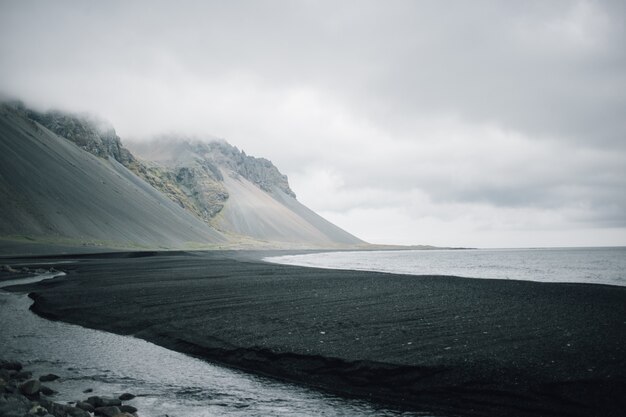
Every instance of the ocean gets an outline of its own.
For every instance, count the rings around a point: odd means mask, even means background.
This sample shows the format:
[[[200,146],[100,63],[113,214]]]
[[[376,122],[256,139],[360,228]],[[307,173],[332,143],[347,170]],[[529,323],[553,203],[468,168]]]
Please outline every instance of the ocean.
[[[266,257],[265,261],[276,263],[320,268],[374,271],[414,275],[443,275],[482,279],[520,280],[546,282],[600,284],[626,286],[626,247],[597,247],[589,248],[484,249],[363,251],[340,251],[271,257]]]

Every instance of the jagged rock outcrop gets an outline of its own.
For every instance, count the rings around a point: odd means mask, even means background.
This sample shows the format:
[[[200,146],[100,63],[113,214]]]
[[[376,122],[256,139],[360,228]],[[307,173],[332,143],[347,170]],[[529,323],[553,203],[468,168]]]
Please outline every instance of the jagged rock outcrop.
[[[288,183],[288,179],[267,159],[253,157],[222,140],[202,141],[195,139],[167,136],[147,142],[128,143],[129,148],[144,161],[152,161],[159,169],[175,173],[178,186],[195,202],[198,209],[203,210],[203,219],[217,229],[227,234],[273,242],[286,242],[297,245],[307,242],[316,246],[329,247],[339,245],[361,245],[362,241],[324,219],[298,202]]]
[[[217,165],[221,165],[242,176],[265,191],[272,192],[275,186],[286,194],[295,198],[296,196],[289,186],[288,180],[287,176],[282,174],[269,160],[246,155],[246,153],[222,140],[205,143],[201,142],[196,142],[191,145],[196,153],[213,162]]]
[[[256,185],[264,191],[269,192],[276,188],[295,198],[295,194],[289,187],[287,176],[283,175],[269,160],[246,155],[246,153],[222,140],[215,140],[206,142],[195,139],[168,136],[158,138],[149,142],[137,142],[129,145],[134,152],[142,157],[143,168],[139,168],[138,172],[151,184],[165,193],[184,207],[188,208],[205,221],[210,222],[222,209],[230,194],[224,185],[223,171],[228,171],[230,175],[239,175]]]
[[[111,157],[125,166],[128,166],[136,160],[127,149],[122,146],[121,141],[114,128],[107,122],[88,115],[69,114],[58,111],[50,111],[42,113],[27,109],[24,109],[26,115],[31,119],[39,123],[58,135],[70,140],[86,151],[96,156],[106,158]]]

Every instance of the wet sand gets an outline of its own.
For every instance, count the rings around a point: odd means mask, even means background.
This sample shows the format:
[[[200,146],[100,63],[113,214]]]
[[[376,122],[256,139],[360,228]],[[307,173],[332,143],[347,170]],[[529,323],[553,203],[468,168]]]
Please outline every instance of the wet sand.
[[[351,396],[363,397],[408,409],[428,411],[444,415],[483,416],[620,416],[626,407],[626,288],[600,285],[562,284],[493,280],[476,280],[451,277],[421,277],[362,272],[326,270],[268,264],[255,260],[261,253],[221,252],[138,252],[54,257],[48,261],[77,260],[57,268],[68,272],[68,276],[21,288],[32,293],[34,311],[46,317],[122,334],[131,334],[175,350],[186,352],[218,363]]]

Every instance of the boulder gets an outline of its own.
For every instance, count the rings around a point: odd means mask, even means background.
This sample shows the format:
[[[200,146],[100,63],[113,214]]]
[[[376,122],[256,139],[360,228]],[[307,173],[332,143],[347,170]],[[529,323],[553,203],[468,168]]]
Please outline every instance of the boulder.
[[[40,392],[45,395],[47,396],[51,396],[57,394],[57,391],[54,390],[46,386],[41,385]]]
[[[48,375],[43,375],[39,377],[39,381],[43,382],[47,382],[54,381],[60,378],[58,375],[52,374],[46,374]]]
[[[20,395],[10,394],[0,394],[0,416],[7,417],[21,417],[27,414],[32,407],[32,403],[25,397]]]
[[[117,398],[122,401],[127,401],[131,400],[135,398],[135,395],[128,393],[123,393]]]
[[[19,388],[20,392],[25,395],[29,395],[30,396],[35,395],[40,391],[41,385],[39,381],[34,379],[31,379],[20,385]]]
[[[122,401],[116,398],[107,397],[93,396],[88,398],[86,402],[92,405],[96,408],[101,407],[107,407],[120,406]]]
[[[19,272],[18,270],[14,269],[9,265],[2,265],[2,267],[0,267],[0,271],[4,272],[15,273]]]
[[[13,378],[22,381],[27,380],[32,378],[32,372],[28,371],[20,371],[14,375]]]
[[[121,414],[121,410],[116,406],[109,406],[105,407],[99,407],[95,409],[95,415],[105,417],[114,417],[120,414]]]
[[[4,361],[0,360],[0,368],[3,369],[9,370],[20,371],[22,368],[22,364],[18,362],[14,361]]]
[[[34,403],[33,407],[29,410],[29,414],[42,416],[48,413],[48,410],[40,405],[36,403]]]
[[[85,402],[79,401],[75,403],[76,407],[88,412],[94,412],[95,408],[92,404]]]
[[[77,407],[66,406],[65,409],[66,416],[71,417],[91,417],[90,413]]]
[[[121,411],[127,413],[131,413],[129,414],[135,413],[138,411],[137,408],[134,407],[129,405],[123,405],[119,407]]]

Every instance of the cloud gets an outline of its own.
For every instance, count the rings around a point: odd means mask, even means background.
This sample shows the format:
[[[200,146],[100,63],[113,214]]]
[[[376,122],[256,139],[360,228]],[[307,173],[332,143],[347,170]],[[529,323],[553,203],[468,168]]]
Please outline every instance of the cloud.
[[[122,137],[138,139],[168,131],[222,137],[253,155],[268,157],[287,173],[300,200],[364,239],[454,245],[508,245],[520,238],[518,245],[557,242],[560,230],[563,242],[601,241],[592,236],[603,236],[608,244],[626,244],[626,139],[626,76],[625,23],[626,7],[622,1],[568,1],[509,3],[486,1],[452,4],[438,1],[258,2],[126,2],[0,2],[0,90],[37,106],[92,112],[111,121]]]

